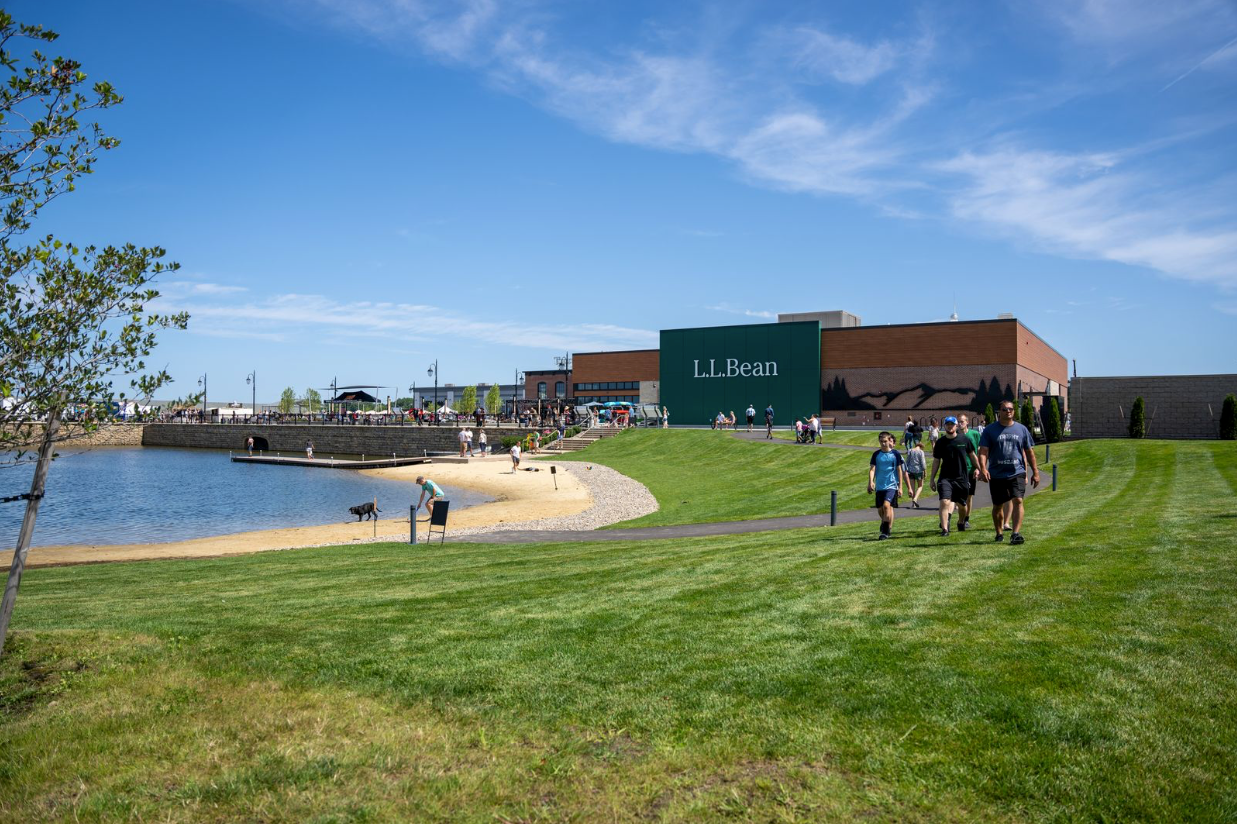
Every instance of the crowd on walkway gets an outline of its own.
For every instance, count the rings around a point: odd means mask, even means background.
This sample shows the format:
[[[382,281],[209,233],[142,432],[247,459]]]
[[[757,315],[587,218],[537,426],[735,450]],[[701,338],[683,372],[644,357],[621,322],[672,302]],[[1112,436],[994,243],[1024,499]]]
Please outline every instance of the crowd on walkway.
[[[984,425],[982,417],[972,429],[967,414],[945,417],[941,429],[932,418],[928,432],[932,458],[930,476],[921,438],[922,428],[909,416],[902,436],[905,455],[897,450],[895,435],[885,430],[878,435],[879,448],[870,458],[868,492],[874,494],[881,521],[879,540],[890,539],[898,502],[909,485],[911,506],[918,509],[926,474],[930,490],[937,494],[941,537],[949,537],[955,508],[958,514],[957,531],[970,530],[975,489],[980,482],[988,484],[992,505],[992,523],[997,543],[1010,531],[1010,544],[1022,544],[1023,504],[1028,478],[1033,488],[1038,487],[1040,478],[1031,432],[1015,419],[1015,403],[1002,401],[997,411],[998,422]]]

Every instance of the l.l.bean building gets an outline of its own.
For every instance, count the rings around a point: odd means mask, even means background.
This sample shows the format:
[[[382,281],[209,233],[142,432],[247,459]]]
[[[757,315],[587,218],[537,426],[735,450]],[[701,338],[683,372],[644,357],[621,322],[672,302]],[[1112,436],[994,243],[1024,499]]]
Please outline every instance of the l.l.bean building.
[[[674,424],[705,423],[719,412],[739,414],[751,403],[760,414],[771,404],[780,424],[816,412],[839,418],[839,423],[888,422],[899,427],[908,414],[918,418],[964,411],[979,412],[1005,398],[1018,399],[1029,393],[1059,396],[1064,406],[1068,375],[1067,359],[1014,317],[972,321],[863,326],[859,318],[843,311],[779,315],[777,323],[662,330],[659,349],[575,353],[570,385],[577,402],[623,400],[667,406]]]

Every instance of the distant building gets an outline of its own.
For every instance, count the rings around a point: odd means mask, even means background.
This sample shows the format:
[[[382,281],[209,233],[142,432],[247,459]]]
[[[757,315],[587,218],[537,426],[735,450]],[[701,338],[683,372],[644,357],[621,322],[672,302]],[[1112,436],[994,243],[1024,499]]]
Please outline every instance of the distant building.
[[[963,411],[982,413],[988,404],[1032,394],[1058,396],[1064,408],[1068,374],[1067,359],[1016,318],[870,326],[846,311],[780,314],[777,323],[662,330],[659,349],[574,353],[570,396],[578,403],[617,401],[663,404],[671,409],[677,423],[703,423],[720,412],[772,405],[780,423],[817,412],[847,421],[889,421],[899,427],[908,414],[917,418]],[[526,372],[526,398],[562,398],[563,371],[543,370]]]

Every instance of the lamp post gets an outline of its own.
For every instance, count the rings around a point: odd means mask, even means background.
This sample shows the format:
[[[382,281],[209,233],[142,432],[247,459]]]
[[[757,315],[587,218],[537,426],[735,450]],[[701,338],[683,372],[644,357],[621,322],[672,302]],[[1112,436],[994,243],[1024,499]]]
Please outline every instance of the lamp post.
[[[250,384],[252,388],[251,417],[256,417],[256,369],[248,375],[246,379],[247,384]]]
[[[520,384],[524,381],[524,376],[519,369],[515,369],[515,382],[513,386],[513,405],[512,414],[513,422],[518,421],[517,394]]]
[[[197,384],[203,388],[203,422],[205,422],[207,405],[207,375],[205,372],[199,379]]]
[[[438,367],[438,362],[436,359],[431,367],[428,368],[427,375],[432,376],[434,380],[434,402],[435,406],[434,415],[434,424],[438,426],[439,420],[439,405],[437,399]]]
[[[561,399],[559,399],[559,405],[565,405],[566,398],[570,396],[569,382],[570,360],[570,354],[566,353],[561,357],[555,357],[556,365],[563,370],[564,378],[564,393]]]

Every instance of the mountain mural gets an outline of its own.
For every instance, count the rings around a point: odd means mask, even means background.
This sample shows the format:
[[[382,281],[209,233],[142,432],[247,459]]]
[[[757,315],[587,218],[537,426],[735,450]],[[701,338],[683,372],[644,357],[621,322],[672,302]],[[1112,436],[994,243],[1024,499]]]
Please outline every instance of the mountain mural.
[[[989,383],[980,378],[978,386],[955,386],[937,387],[923,381],[906,387],[880,391],[869,391],[851,395],[844,378],[836,377],[822,389],[822,409],[860,410],[876,410],[888,408],[905,409],[954,409],[963,408],[982,413],[989,402],[995,407],[1002,400],[1014,398],[1012,387],[1007,383],[1003,388],[995,374]],[[933,399],[941,395],[951,395],[949,399],[942,399],[934,404]]]

